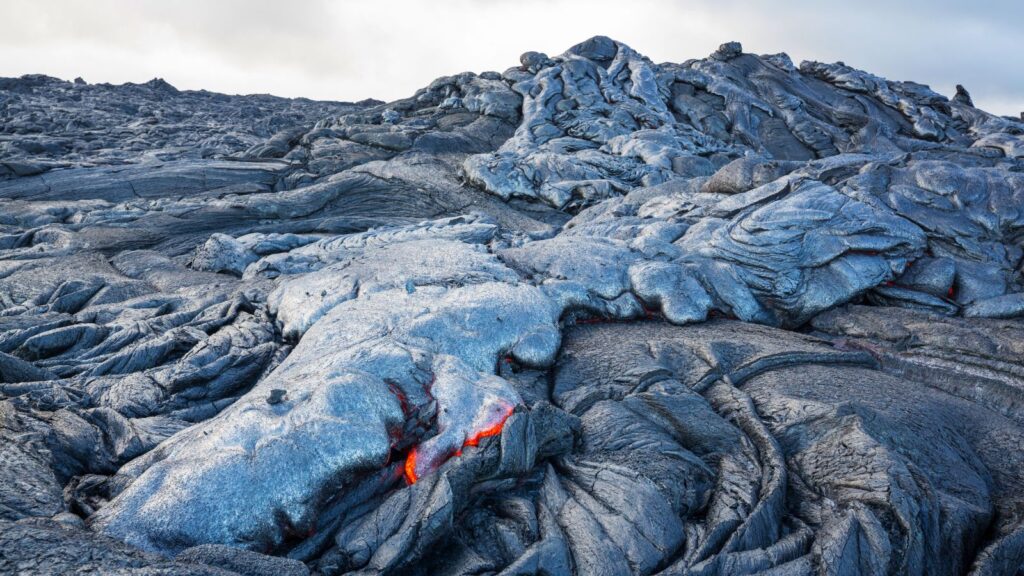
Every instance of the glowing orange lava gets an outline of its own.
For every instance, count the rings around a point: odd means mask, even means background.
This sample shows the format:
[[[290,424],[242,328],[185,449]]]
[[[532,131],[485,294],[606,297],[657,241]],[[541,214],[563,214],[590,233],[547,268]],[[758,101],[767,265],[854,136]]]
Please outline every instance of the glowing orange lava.
[[[415,470],[416,464],[416,450],[414,446],[410,451],[407,457],[404,467],[404,474],[407,484],[412,485],[418,480]]]
[[[497,423],[476,433],[476,434],[466,440],[463,445],[463,448],[470,446],[478,446],[481,439],[488,437],[495,436],[501,433],[505,422],[512,413],[513,409],[511,406]]]
[[[475,447],[479,445],[480,441],[485,438],[499,435],[503,429],[504,424],[514,411],[514,407],[510,406],[498,422],[491,426],[479,431],[465,441],[460,449],[455,452],[454,456],[458,457],[462,455],[462,448],[471,446]],[[416,463],[417,453],[415,448],[412,448],[407,456],[404,467],[404,476],[408,485],[416,484],[418,478],[416,471]]]

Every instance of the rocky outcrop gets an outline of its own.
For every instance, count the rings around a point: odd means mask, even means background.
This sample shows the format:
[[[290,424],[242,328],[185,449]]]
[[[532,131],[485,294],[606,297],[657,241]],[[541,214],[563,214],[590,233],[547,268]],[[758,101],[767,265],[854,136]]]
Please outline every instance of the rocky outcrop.
[[[79,78],[74,83],[40,75],[27,75],[19,78],[0,78],[0,116],[4,119],[0,134],[0,179],[32,175],[59,167],[122,165],[126,163],[231,157],[260,158],[278,158],[287,153],[290,135],[303,133],[323,118],[360,109],[361,104],[291,100],[264,95],[230,96],[202,91],[179,91],[161,78],[142,84],[89,84]]]
[[[0,82],[5,172],[0,172],[0,439],[0,523],[0,569],[46,572],[413,574],[1015,574],[1024,559],[1024,352],[1021,348],[1024,123],[977,110],[964,89],[950,100],[917,83],[889,81],[840,64],[792,63],[785,54],[757,56],[730,42],[705,59],[657,65],[620,42],[597,36],[555,57],[528,51],[514,69],[441,78],[404,101],[343,104],[180,92],[162,82],[110,88],[31,77]],[[108,111],[86,126],[55,118],[81,117],[85,105]]]

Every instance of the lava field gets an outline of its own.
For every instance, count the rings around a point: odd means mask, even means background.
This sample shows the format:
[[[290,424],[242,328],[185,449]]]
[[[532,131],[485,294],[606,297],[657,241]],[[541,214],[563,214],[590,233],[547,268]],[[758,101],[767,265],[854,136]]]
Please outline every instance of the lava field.
[[[1024,559],[1024,121],[977,110],[965,88],[948,98],[918,83],[890,81],[840,63],[792,62],[786,54],[753,55],[728,42],[707,58],[658,65],[621,42],[596,36],[555,57],[531,51],[506,72],[465,73],[438,79],[405,100],[344,103],[178,90],[163,80],[117,86],[34,76],[0,79],[0,574],[255,575],[926,575],[1021,576]]]

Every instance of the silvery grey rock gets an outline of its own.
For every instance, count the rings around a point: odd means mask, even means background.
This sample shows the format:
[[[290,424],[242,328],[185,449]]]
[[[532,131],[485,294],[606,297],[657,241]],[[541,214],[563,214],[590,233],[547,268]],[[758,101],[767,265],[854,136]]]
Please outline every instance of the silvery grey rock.
[[[1024,559],[1023,259],[1024,123],[976,109],[965,89],[948,98],[914,82],[893,82],[847,66],[749,54],[731,41],[703,60],[656,64],[621,42],[596,36],[555,57],[529,51],[508,71],[444,76],[403,101],[348,104],[178,91],[162,80],[118,87],[38,77],[0,80],[0,557],[0,571],[234,574],[1015,574]]]
[[[76,529],[52,520],[32,518],[14,522],[0,520],[0,548],[4,553],[0,558],[0,570],[11,573],[42,574],[65,574],[89,572],[146,576],[163,575],[202,576],[270,576],[276,574],[309,574],[300,563],[250,552],[234,551],[230,559],[216,555],[216,550],[206,549],[191,551],[172,561],[157,555],[146,553],[113,539],[84,530]]]
[[[42,172],[60,166],[119,165],[149,159],[164,161],[221,157],[246,154],[255,157],[278,157],[264,152],[298,128],[303,133],[324,117],[354,111],[368,103],[317,102],[305,99],[290,100],[263,95],[230,96],[202,91],[179,91],[161,78],[142,84],[88,84],[78,77],[73,83],[41,75],[27,75],[20,78],[0,78],[4,122],[0,135],[0,149],[5,163],[35,166]]]

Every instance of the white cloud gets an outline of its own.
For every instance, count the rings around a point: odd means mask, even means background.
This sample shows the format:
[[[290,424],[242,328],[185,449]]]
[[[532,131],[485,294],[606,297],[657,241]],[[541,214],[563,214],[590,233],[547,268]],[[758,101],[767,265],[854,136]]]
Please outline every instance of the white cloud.
[[[371,97],[388,100],[406,96],[437,77],[467,70],[500,70],[516,64],[519,53],[533,49],[555,54],[592,35],[603,34],[623,41],[657,61],[678,61],[706,55],[722,42],[739,39],[749,52],[788,52],[795,59],[840,60],[890,78],[921,81],[948,95],[956,83],[964,83],[976,99],[996,112],[1014,114],[1024,109],[1024,59],[1018,58],[1024,31],[1018,24],[1024,14],[1024,4],[1016,0],[994,0],[970,5],[952,0],[862,1],[858,3],[803,0],[770,3],[735,0],[433,0],[292,0],[288,3],[266,0],[90,0],[4,0],[0,12],[8,24],[0,38],[0,76],[42,73],[68,78],[80,76],[91,82],[139,82],[160,76],[181,88],[237,93],[260,92],[325,99],[354,100]]]

